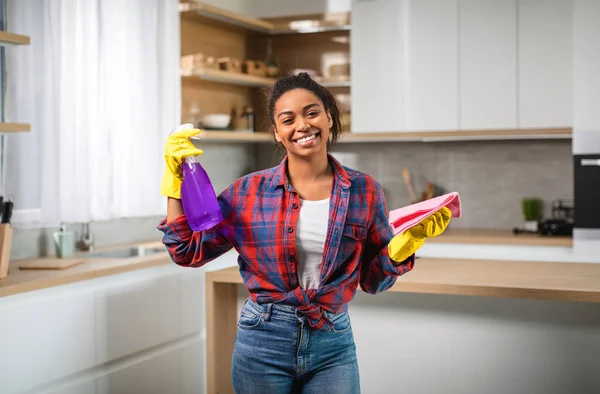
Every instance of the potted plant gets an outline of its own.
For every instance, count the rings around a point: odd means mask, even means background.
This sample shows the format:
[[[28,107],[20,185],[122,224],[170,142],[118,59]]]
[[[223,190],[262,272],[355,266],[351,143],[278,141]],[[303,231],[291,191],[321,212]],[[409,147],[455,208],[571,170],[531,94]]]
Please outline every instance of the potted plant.
[[[521,205],[525,221],[525,229],[530,231],[537,232],[538,230],[538,223],[541,218],[542,210],[542,200],[539,198],[524,198]]]

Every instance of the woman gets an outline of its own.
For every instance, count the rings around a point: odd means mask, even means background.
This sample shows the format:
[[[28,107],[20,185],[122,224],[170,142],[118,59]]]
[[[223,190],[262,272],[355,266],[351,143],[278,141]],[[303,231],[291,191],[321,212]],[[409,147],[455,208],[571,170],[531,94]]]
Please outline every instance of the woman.
[[[277,167],[249,174],[236,181],[218,197],[224,221],[208,231],[193,232],[187,223],[180,200],[181,158],[203,153],[191,144],[189,137],[199,133],[196,129],[182,129],[168,138],[165,154],[167,165],[160,193],[169,197],[167,216],[158,227],[164,234],[163,241],[175,263],[183,266],[200,267],[234,247],[239,254],[239,269],[250,296],[241,310],[232,361],[232,380],[236,393],[360,393],[358,364],[347,306],[359,286],[367,293],[375,294],[393,287],[397,277],[413,269],[415,252],[426,238],[440,234],[450,222],[450,210],[444,208],[401,235],[395,236],[388,222],[386,205],[381,185],[369,175],[342,166],[327,151],[341,134],[339,111],[331,94],[305,74],[281,78],[273,87],[268,103],[268,112],[276,143],[286,151],[285,157]]]

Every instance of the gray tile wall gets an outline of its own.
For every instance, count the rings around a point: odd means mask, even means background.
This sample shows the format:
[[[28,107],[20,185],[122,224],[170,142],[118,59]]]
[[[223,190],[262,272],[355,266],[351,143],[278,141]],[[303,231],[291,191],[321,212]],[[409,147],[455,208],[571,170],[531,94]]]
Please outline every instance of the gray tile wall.
[[[507,229],[522,225],[520,200],[525,197],[541,197],[545,203],[545,213],[549,216],[552,199],[573,199],[573,176],[571,142],[563,140],[551,141],[535,141],[500,141],[413,143],[386,143],[340,144],[333,150],[345,164],[370,174],[380,181],[384,187],[389,210],[410,204],[409,193],[400,173],[404,167],[410,170],[414,189],[418,193],[425,190],[427,182],[432,182],[447,191],[459,191],[464,209],[463,219],[453,221],[453,228],[484,228]],[[273,158],[273,148],[266,146],[261,146],[258,164],[263,167],[277,163],[279,158]]]
[[[571,146],[570,141],[502,141],[480,142],[415,143],[378,143],[338,145],[334,151],[345,164],[372,175],[380,181],[384,187],[389,209],[410,204],[408,192],[401,175],[401,170],[407,167],[412,173],[414,190],[422,191],[429,180],[447,191],[459,191],[464,208],[464,218],[452,222],[455,228],[496,228],[503,229],[521,225],[520,199],[524,197],[540,197],[545,200],[547,214],[552,200],[558,198],[573,198],[573,184]],[[202,145],[205,150],[202,163],[209,174],[217,193],[221,192],[235,179],[255,169],[276,165],[282,157],[271,144],[206,144]],[[155,228],[161,217],[147,217],[92,223],[91,229],[95,236],[97,246],[160,239],[160,232]],[[15,229],[10,259],[30,258],[53,253],[51,235],[57,229],[39,229],[33,230]],[[80,232],[80,225],[74,225],[73,229]]]

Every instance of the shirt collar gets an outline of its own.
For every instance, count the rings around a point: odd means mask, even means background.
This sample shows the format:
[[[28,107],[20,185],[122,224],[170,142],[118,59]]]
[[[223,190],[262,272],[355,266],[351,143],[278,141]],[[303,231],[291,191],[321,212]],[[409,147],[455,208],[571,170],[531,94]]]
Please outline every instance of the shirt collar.
[[[345,169],[338,160],[333,157],[329,152],[328,155],[328,159],[333,169],[335,181],[343,188],[348,188],[350,184],[351,177]],[[271,188],[275,188],[280,186],[284,186],[289,184],[287,174],[287,170],[288,156],[286,155],[279,165],[275,168],[275,172],[273,177],[271,181]]]

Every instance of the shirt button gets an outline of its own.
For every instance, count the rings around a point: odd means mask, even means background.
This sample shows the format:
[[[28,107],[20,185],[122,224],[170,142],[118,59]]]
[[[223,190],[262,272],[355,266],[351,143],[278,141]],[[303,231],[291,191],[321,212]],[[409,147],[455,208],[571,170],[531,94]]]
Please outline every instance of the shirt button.
[[[291,227],[288,228],[288,233],[291,233],[295,230]]]
[[[297,209],[298,208],[298,204],[295,203],[292,205],[293,209]]]
[[[292,263],[296,261],[295,257],[294,256],[290,256],[289,260],[291,261],[289,262],[293,262]]]

